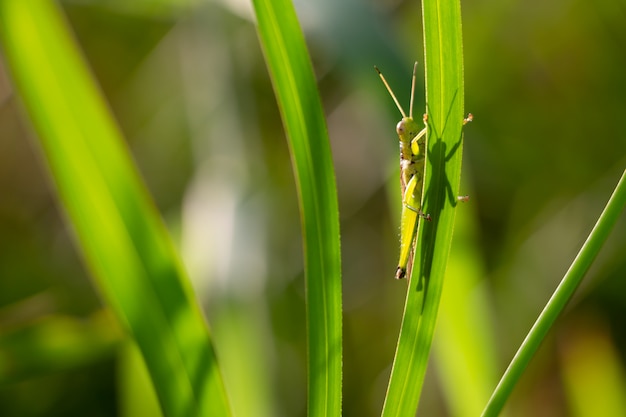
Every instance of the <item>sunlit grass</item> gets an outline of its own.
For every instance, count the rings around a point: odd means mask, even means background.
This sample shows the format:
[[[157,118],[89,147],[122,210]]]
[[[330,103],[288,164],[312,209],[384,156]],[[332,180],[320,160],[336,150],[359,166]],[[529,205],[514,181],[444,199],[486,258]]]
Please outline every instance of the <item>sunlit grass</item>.
[[[328,134],[314,75],[302,33],[290,0],[255,0],[254,4],[258,22],[258,29],[289,143],[299,195],[305,256],[306,309],[307,313],[307,346],[308,416],[336,416],[341,414],[342,374],[342,324],[341,259],[339,247],[339,218],[337,196]]]
[[[13,76],[17,90],[36,131],[62,206],[76,237],[76,242],[92,275],[104,298],[121,323],[134,339],[142,353],[165,415],[175,417],[203,415],[229,416],[229,407],[207,326],[191,291],[188,279],[168,234],[139,176],[121,135],[87,69],[56,5],[46,0],[27,1],[0,1],[0,34],[7,62]]]
[[[229,415],[228,406],[208,333],[188,285],[186,275],[117,128],[84,66],[51,2],[0,0],[0,27],[6,62],[40,141],[68,221],[107,304],[138,343],[166,416],[207,412],[213,415]],[[425,66],[429,139],[425,208],[434,221],[420,225],[414,272],[408,290],[401,332],[383,414],[413,416],[418,406],[436,323],[441,337],[434,348],[448,408],[457,414],[477,415],[494,385],[499,341],[491,327],[496,318],[488,305],[478,239],[470,244],[452,240],[453,234],[464,239],[468,223],[455,224],[456,210],[471,211],[469,206],[454,207],[459,188],[463,142],[461,123],[464,115],[463,52],[461,45],[461,19],[458,1],[424,1]],[[328,136],[315,80],[302,34],[290,1],[255,1],[260,35],[289,142],[300,201],[305,261],[307,323],[294,324],[308,330],[308,415],[341,415],[343,326],[342,321],[338,208]],[[98,318],[102,311],[80,322],[57,315],[1,337],[1,353],[12,353],[22,367],[13,375],[6,362],[0,362],[5,383],[28,375],[81,366],[118,348],[126,335]],[[625,206],[623,179],[598,225],[525,343],[495,393],[484,415],[497,415],[593,260]],[[597,410],[583,396],[593,388],[605,393],[606,409],[623,409],[618,392],[623,386],[618,357],[611,349],[610,333],[587,332],[562,362],[567,398],[581,416]],[[139,357],[133,354],[132,367],[122,352],[122,386],[133,379]],[[223,319],[227,331],[250,331],[252,321],[238,327],[236,320],[247,320],[244,314]],[[367,348],[377,345],[386,329],[372,329]],[[477,126],[498,122],[492,113],[477,114]],[[134,414],[132,398],[134,391],[122,394],[125,412]],[[488,206],[491,217],[498,210],[485,201],[474,202],[472,195],[471,209]],[[239,362],[241,375],[246,376],[245,364],[268,358],[247,358]],[[592,368],[599,383],[593,385],[582,379]],[[490,139],[477,137],[469,146],[476,147]],[[607,353],[597,358],[585,353],[594,350]],[[244,129],[249,129],[252,118],[240,121]],[[522,151],[536,152],[523,142]],[[269,388],[258,395],[275,395]],[[405,284],[390,279],[388,286]],[[490,174],[497,179],[504,173],[496,171]],[[448,259],[451,244],[456,254]],[[498,144],[510,139],[497,137]]]

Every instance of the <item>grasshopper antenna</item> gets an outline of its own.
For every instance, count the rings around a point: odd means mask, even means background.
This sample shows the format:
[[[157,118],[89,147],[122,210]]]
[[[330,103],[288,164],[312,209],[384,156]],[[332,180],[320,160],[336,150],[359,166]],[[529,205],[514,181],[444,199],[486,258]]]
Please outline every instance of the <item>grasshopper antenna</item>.
[[[399,102],[380,70],[375,66],[374,67],[385,86],[388,91],[393,99],[397,107],[400,111],[403,117],[406,118],[406,114],[399,103]],[[412,99],[411,101],[411,110],[412,108]]]
[[[414,96],[416,81],[416,72],[418,63],[417,60],[414,64],[412,79],[411,94],[410,100],[410,104],[409,117],[412,118],[413,116],[413,110]]]

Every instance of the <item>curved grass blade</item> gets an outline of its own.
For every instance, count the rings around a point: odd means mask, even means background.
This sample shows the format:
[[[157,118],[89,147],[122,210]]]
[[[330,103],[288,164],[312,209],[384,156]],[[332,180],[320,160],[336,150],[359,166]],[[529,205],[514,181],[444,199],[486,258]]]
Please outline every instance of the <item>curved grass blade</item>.
[[[122,138],[77,50],[57,7],[50,0],[1,0],[0,5],[0,35],[6,59],[19,93],[37,132],[64,210],[74,228],[76,239],[88,266],[106,301],[134,338],[143,355],[165,415],[176,417],[207,415],[228,416],[230,412],[207,326],[193,296],[188,280],[163,224],[133,164]]]
[[[260,38],[289,142],[299,194],[305,256],[306,305],[308,338],[308,416],[339,416],[341,412],[342,321],[338,207],[333,167],[327,130],[311,64],[293,6],[289,0],[254,0]]]
[[[625,170],[618,184],[592,231],[574,261],[523,342],[500,381],[483,412],[482,416],[498,416],[511,392],[558,316],[572,296],[606,240],[626,205],[626,172]]]
[[[428,117],[428,142],[423,211],[431,215],[433,222],[419,222],[413,270],[409,285],[399,339],[382,415],[387,416],[411,416],[415,415],[426,370],[451,242],[455,215],[456,197],[459,189],[462,149],[463,106],[464,101],[461,20],[459,0],[424,0],[423,5],[427,113]]]

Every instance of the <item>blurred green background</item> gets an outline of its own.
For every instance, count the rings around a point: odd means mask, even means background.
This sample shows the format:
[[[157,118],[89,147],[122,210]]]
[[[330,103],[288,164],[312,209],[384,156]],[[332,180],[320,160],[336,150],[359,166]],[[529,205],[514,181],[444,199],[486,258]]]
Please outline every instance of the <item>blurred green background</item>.
[[[236,416],[305,416],[305,333],[301,241],[297,202],[287,145],[247,1],[174,1],[62,1],[68,21],[125,134],[137,164],[181,252],[211,326]],[[495,383],[592,228],[626,164],[626,4],[623,0],[462,1],[465,60],[466,107],[476,118],[466,129],[462,193],[472,198],[457,210],[458,225],[448,280],[465,288],[467,344],[479,338],[489,365],[474,378]],[[406,285],[393,279],[398,248],[399,187],[395,125],[400,116],[372,68],[381,68],[404,107],[408,105],[412,61],[423,59],[420,3],[396,1],[322,0],[295,2],[313,60],[328,121],[338,184],[342,235],[344,315],[344,416],[372,416],[380,414],[400,322]],[[132,352],[103,306],[85,271],[61,214],[35,139],[4,69],[0,76],[0,416],[81,416],[154,415],[152,397],[141,392]],[[609,413],[625,405],[610,402],[626,394],[624,363],[626,351],[626,222],[622,219],[564,315],[536,357],[506,409],[509,416],[601,415],[596,401],[603,399]],[[420,407],[419,415],[465,415],[446,397],[452,383],[446,365],[467,346],[441,331]],[[423,68],[420,64],[416,110],[423,113]]]

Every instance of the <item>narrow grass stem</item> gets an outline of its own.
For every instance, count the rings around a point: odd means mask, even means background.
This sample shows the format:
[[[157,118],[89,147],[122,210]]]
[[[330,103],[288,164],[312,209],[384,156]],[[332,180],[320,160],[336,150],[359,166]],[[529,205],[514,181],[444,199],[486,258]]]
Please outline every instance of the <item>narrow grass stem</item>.
[[[609,235],[626,204],[626,170],[620,180],[610,199],[586,241],[559,285],[521,345],[496,388],[483,412],[482,417],[491,417],[499,414],[517,382],[548,332],[582,280]]]

